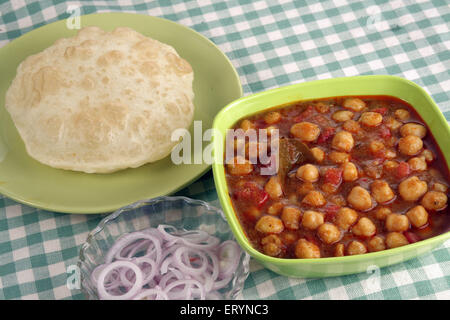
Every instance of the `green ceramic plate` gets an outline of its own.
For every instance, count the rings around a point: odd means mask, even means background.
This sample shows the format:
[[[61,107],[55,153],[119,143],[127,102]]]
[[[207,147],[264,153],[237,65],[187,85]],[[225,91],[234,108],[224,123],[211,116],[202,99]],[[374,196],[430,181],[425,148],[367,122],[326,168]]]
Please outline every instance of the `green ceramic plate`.
[[[418,112],[422,118],[426,122],[442,151],[448,167],[450,163],[450,127],[439,109],[426,91],[413,82],[397,77],[396,76],[363,76],[322,80],[303,83],[271,90],[238,99],[227,106],[217,115],[214,121],[213,128],[221,132],[224,138],[226,129],[230,128],[240,119],[263,110],[296,101],[348,95],[387,95],[397,97],[410,103]],[[450,232],[416,243],[394,249],[360,255],[332,258],[308,259],[283,259],[267,256],[254,249],[248,241],[234,211],[229,196],[225,176],[225,170],[222,164],[224,139],[213,139],[214,150],[223,150],[215,153],[215,160],[213,166],[214,179],[219,197],[227,219],[240,245],[254,258],[273,271],[283,275],[295,277],[319,277],[336,276],[361,272],[373,272],[376,267],[382,267],[404,261],[429,251],[446,240],[450,239]]]
[[[210,167],[206,164],[190,165],[174,165],[169,157],[155,163],[146,165],[136,169],[130,169],[111,174],[88,174],[55,169],[42,164],[29,157],[25,150],[24,145],[8,114],[4,108],[5,93],[15,75],[16,68],[23,59],[46,48],[59,38],[73,36],[77,30],[71,30],[66,27],[66,20],[62,20],[34,30],[13,41],[0,50],[0,193],[25,204],[53,211],[72,213],[98,213],[112,211],[141,199],[145,199],[173,193],[198,177]],[[144,15],[120,13],[103,13],[81,16],[81,27],[95,25],[107,30],[120,26],[128,26],[143,34],[173,46],[181,56],[192,65],[194,72],[195,111],[194,120],[202,120],[203,130],[211,127],[214,116],[224,106],[242,95],[242,90],[237,72],[224,54],[209,40],[191,29],[164,19]]]

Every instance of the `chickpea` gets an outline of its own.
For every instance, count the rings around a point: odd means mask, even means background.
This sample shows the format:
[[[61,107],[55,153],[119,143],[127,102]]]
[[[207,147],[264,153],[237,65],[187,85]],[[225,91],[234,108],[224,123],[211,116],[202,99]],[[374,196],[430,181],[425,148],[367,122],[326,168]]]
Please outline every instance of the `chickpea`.
[[[318,102],[314,104],[314,108],[318,111],[317,112],[321,113],[325,113],[329,112],[330,107],[329,106],[329,105],[322,102]]]
[[[290,245],[294,244],[298,239],[298,234],[296,231],[286,230],[284,232],[280,234],[280,238],[281,237],[284,244],[289,246]]]
[[[364,167],[364,174],[373,179],[378,179],[382,177],[383,171],[382,167],[381,167],[376,164],[369,164]]]
[[[261,244],[263,248],[264,253],[270,256],[279,256],[281,253],[283,248],[283,244],[281,239],[280,239],[278,235],[271,234],[261,239]]]
[[[281,114],[279,112],[273,111],[268,113],[264,116],[264,117],[265,122],[268,124],[273,124],[279,122],[281,119]]]
[[[237,156],[227,163],[227,168],[228,172],[232,175],[246,175],[250,174],[253,170],[253,166],[251,162],[244,158],[240,156]]]
[[[325,154],[323,150],[317,147],[315,147],[311,149],[310,150],[317,162],[319,162],[319,163],[323,161],[325,157]]]
[[[431,150],[426,149],[425,150],[424,149],[420,155],[420,156],[424,157],[426,162],[432,162],[434,160],[434,156]]]
[[[277,217],[266,215],[260,218],[257,222],[255,226],[255,228],[258,232],[265,233],[276,233],[274,234],[280,233],[284,230],[284,226],[282,220]]]
[[[328,182],[324,183],[320,186],[321,190],[327,194],[333,194],[337,192],[339,186],[333,184]]]
[[[399,164],[397,163],[399,162],[393,161],[386,161],[383,165],[385,169],[390,170],[397,168]]]
[[[392,130],[394,131],[398,129],[402,126],[402,122],[396,120],[396,119],[390,117],[388,118],[387,118],[385,122],[387,127]]]
[[[346,202],[345,198],[341,195],[340,194],[336,195],[330,196],[329,200],[333,203],[341,207],[346,206]]]
[[[351,151],[354,145],[354,141],[353,137],[351,133],[344,130],[335,134],[335,135],[332,140],[332,147],[340,151],[349,152]]]
[[[336,215],[336,219],[335,222],[337,226],[344,230],[348,230],[356,221],[358,218],[358,213],[354,210],[350,208],[346,207],[340,209],[339,210]]]
[[[247,180],[241,179],[240,179],[236,182],[235,186],[237,189],[244,188],[247,182]]]
[[[249,207],[244,213],[247,218],[252,221],[256,221],[257,220],[261,217],[262,213],[261,210],[254,206]]]
[[[343,173],[343,180],[347,182],[352,181],[354,181],[358,179],[358,171],[355,165],[351,162],[347,162],[342,165]]]
[[[295,207],[284,207],[281,215],[281,219],[287,229],[296,230],[299,228],[300,220],[302,216],[301,210]]]
[[[335,163],[338,164],[342,164],[347,162],[350,160],[350,156],[349,154],[344,152],[340,152],[332,151],[329,156],[330,160]]]
[[[371,189],[372,195],[377,202],[379,203],[383,203],[387,202],[391,200],[395,197],[394,193],[387,182],[383,180],[375,180],[371,185]]]
[[[376,140],[372,141],[371,141],[369,145],[369,148],[372,153],[375,154],[385,149],[385,146],[383,142]]]
[[[354,240],[350,242],[347,248],[347,254],[350,255],[355,255],[364,254],[367,252],[367,248],[366,247],[362,242],[355,240]]]
[[[448,199],[446,194],[442,192],[434,191],[430,191],[426,193],[421,202],[422,206],[426,208],[427,210],[431,210],[436,211],[444,209],[446,207]]]
[[[380,236],[375,236],[368,241],[368,248],[370,252],[375,252],[385,250],[385,244],[384,239]]]
[[[414,157],[408,160],[408,164],[413,171],[423,171],[427,170],[427,164],[424,157]]]
[[[308,192],[308,194],[302,199],[302,203],[312,206],[316,207],[320,207],[326,204],[326,200],[322,194],[321,192],[313,190],[313,191]]]
[[[353,112],[346,110],[336,111],[332,116],[332,119],[337,122],[344,122],[352,119],[354,115]]]
[[[254,123],[247,119],[246,119],[242,121],[240,127],[245,131],[249,130],[250,129],[255,129],[255,127]]]
[[[402,233],[395,232],[391,232],[387,234],[386,239],[386,244],[388,248],[394,248],[402,246],[409,244],[408,240],[406,238]]]
[[[407,216],[401,214],[391,213],[393,214],[389,214],[386,218],[385,225],[387,230],[393,232],[401,232],[405,231],[409,229],[409,221]]]
[[[335,257],[339,257],[344,256],[344,252],[345,248],[344,244],[340,243],[338,243],[335,248],[335,252],[334,255]]]
[[[436,191],[446,193],[448,191],[448,187],[444,184],[440,183],[434,183],[433,187],[432,188],[433,191]]]
[[[400,120],[407,120],[410,116],[410,114],[408,110],[402,109],[397,109],[394,114],[397,119]]]
[[[330,223],[325,223],[320,226],[319,227],[317,231],[319,237],[324,243],[329,244],[335,243],[337,241],[341,238],[341,232],[334,224]]]
[[[275,215],[279,215],[284,206],[284,204],[280,202],[276,202],[274,203],[268,207],[267,212],[268,214]]]
[[[388,159],[393,159],[397,157],[397,153],[393,150],[389,149],[391,150],[386,150],[384,154],[385,158]]]
[[[394,136],[390,136],[388,137],[384,137],[382,141],[383,141],[386,147],[385,147],[386,149],[390,147],[394,147],[397,141],[397,138]],[[388,129],[387,129],[387,130],[391,131]]]
[[[376,232],[376,227],[374,223],[368,218],[367,217],[363,217],[358,220],[358,222],[352,228],[352,233],[358,236],[367,237],[373,236]]]
[[[406,201],[416,201],[421,197],[427,192],[427,184],[425,181],[421,181],[417,176],[413,176],[406,179],[402,181],[399,185],[398,190],[401,197]]]
[[[304,196],[310,192],[311,191],[315,190],[315,189],[314,185],[310,182],[305,182],[298,186],[297,189],[297,193],[302,196]]]
[[[276,199],[280,198],[283,194],[282,187],[278,176],[272,176],[266,184],[264,188],[267,193],[268,193],[270,198],[272,199]]]
[[[422,227],[428,223],[428,213],[423,206],[419,205],[414,207],[407,211],[406,215],[409,219],[409,220],[414,227],[418,228]]]
[[[296,173],[296,177],[299,179],[309,182],[314,182],[318,180],[319,178],[319,172],[316,166],[310,164],[306,164],[302,166],[297,169]]]
[[[411,135],[418,137],[421,139],[425,137],[427,130],[423,125],[414,123],[408,123],[403,125],[400,129],[400,133],[402,137],[405,137]]]
[[[396,143],[397,143],[397,139],[396,137],[391,135],[392,136],[384,138],[385,145],[388,147],[395,147]]]
[[[305,259],[312,258],[320,258],[320,255],[321,256],[319,247],[313,243],[308,241],[304,239],[299,239],[296,245],[295,250],[295,254],[297,258],[307,258]]]
[[[380,207],[375,213],[375,215],[376,219],[380,220],[384,220],[386,219],[388,215],[392,213],[391,209],[390,209],[386,207]]]
[[[320,128],[316,125],[312,123],[308,122],[301,122],[293,125],[290,129],[291,134],[295,137],[298,138],[303,141],[307,142],[311,142],[316,140],[320,134]]]
[[[314,230],[324,223],[324,217],[322,213],[315,211],[309,210],[304,212],[302,220],[302,226],[307,229]]]
[[[358,98],[348,98],[344,100],[343,106],[344,108],[349,109],[353,111],[358,112],[362,110],[366,107],[366,103],[362,100]]]
[[[345,121],[342,127],[343,127],[343,129],[349,132],[354,133],[358,133],[360,130],[361,129],[359,123],[356,121],[352,120],[348,120],[346,121]]]
[[[370,195],[368,191],[363,188],[359,186],[355,186],[348,195],[347,200],[350,205],[357,210],[361,210],[362,211],[370,209],[372,206],[372,200]]]
[[[364,125],[370,127],[375,127],[381,124],[383,120],[383,118],[381,114],[377,112],[366,112],[362,113],[360,118],[359,121]]]
[[[399,150],[402,154],[410,156],[418,154],[423,147],[423,142],[419,137],[411,135],[407,136],[399,139],[398,148]]]

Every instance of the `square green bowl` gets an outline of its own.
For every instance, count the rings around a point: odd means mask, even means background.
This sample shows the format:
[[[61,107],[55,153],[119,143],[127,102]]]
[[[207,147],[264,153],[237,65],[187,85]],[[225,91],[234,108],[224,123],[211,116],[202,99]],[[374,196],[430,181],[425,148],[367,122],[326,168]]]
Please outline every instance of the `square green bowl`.
[[[397,248],[383,251],[352,256],[312,259],[285,259],[268,256],[256,250],[249,242],[233,208],[228,190],[223,161],[226,130],[232,127],[240,119],[265,110],[297,101],[339,96],[360,95],[386,95],[399,98],[411,104],[429,127],[445,158],[445,162],[449,167],[450,155],[450,128],[445,118],[435,103],[423,88],[412,82],[399,77],[383,75],[372,75],[329,79],[301,83],[266,91],[241,98],[229,104],[218,113],[214,119],[213,128],[222,134],[213,137],[214,156],[213,171],[215,184],[219,198],[229,224],[237,240],[243,249],[267,268],[279,274],[291,277],[330,277],[363,272],[402,262],[428,252],[450,238],[450,232],[412,244]]]

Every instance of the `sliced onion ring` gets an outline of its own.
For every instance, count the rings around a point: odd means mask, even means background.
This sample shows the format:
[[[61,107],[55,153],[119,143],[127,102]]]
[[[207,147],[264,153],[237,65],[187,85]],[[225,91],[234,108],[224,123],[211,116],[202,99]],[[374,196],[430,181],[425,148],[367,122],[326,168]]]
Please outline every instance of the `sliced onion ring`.
[[[174,252],[173,263],[181,271],[187,274],[192,275],[199,275],[203,274],[206,270],[208,265],[208,259],[206,255],[202,251],[198,250],[194,250],[191,248],[184,247],[180,247]],[[182,256],[186,256],[184,255],[190,252],[193,253],[201,258],[202,262],[201,266],[198,268],[191,266],[193,265],[188,265],[183,261]]]
[[[228,240],[220,243],[220,239],[200,230],[188,231],[180,230],[168,225],[161,225],[157,228],[151,228],[127,234],[119,238],[105,255],[105,263],[95,267],[90,276],[91,280],[95,285],[100,299],[134,299],[138,300],[145,299],[159,300],[163,299],[216,299],[222,296],[220,290],[229,284],[238,266],[242,251],[235,241]]]
[[[114,258],[117,252],[120,252],[124,248],[129,245],[133,242],[137,240],[143,239],[147,239],[153,241],[156,250],[156,254],[157,260],[161,257],[161,243],[159,239],[154,236],[150,234],[138,231],[131,233],[125,235],[120,238],[115,243],[110,249],[106,255],[105,260],[106,263],[111,263]]]
[[[100,273],[98,279],[98,292],[100,297],[104,299],[111,300],[123,300],[131,298],[138,293],[142,286],[143,276],[140,268],[135,264],[131,262],[127,261],[120,261],[120,260],[111,263],[104,268]],[[135,281],[133,285],[127,292],[122,295],[112,295],[109,293],[107,291],[104,284],[105,279],[109,272],[118,268],[128,268],[134,271],[135,275]]]
[[[191,295],[191,286],[193,285],[200,289],[200,299],[203,300],[205,299],[205,291],[203,286],[199,281],[191,279],[188,279],[184,280],[178,280],[170,283],[164,290],[167,295],[169,295],[171,291],[175,288],[182,285],[183,289],[179,291],[189,292],[188,293],[189,295],[185,298],[186,300],[190,299]]]
[[[143,290],[132,299],[135,300],[144,300],[149,297],[151,296],[155,296],[155,298],[151,300],[169,300],[169,298],[165,292],[161,289],[153,288],[151,289]]]

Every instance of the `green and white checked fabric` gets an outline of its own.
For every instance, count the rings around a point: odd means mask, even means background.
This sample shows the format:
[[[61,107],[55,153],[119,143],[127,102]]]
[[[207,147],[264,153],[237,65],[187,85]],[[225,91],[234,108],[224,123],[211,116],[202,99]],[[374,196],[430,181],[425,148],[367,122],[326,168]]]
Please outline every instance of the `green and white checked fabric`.
[[[416,82],[428,91],[450,121],[450,7],[447,0],[396,0],[260,1],[245,0],[135,1],[50,1],[0,0],[0,48],[9,41],[33,29],[51,22],[69,17],[68,5],[78,6],[83,14],[112,11],[133,12],[163,17],[195,29],[216,43],[227,55],[237,69],[246,95],[274,87],[310,80],[364,74],[388,74],[401,76]],[[83,299],[80,291],[66,287],[67,280],[73,273],[71,266],[76,264],[78,252],[88,233],[101,219],[103,215],[71,215],[44,211],[19,204],[5,197],[0,197],[0,299]],[[241,298],[250,299],[450,299],[450,242],[431,252],[410,261],[364,274],[322,279],[292,279],[280,276],[265,269],[255,261],[251,261],[251,271]],[[177,194],[208,201],[219,207],[211,172]]]

